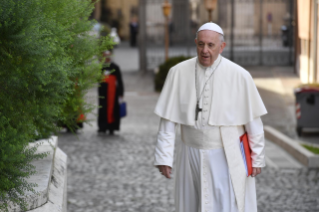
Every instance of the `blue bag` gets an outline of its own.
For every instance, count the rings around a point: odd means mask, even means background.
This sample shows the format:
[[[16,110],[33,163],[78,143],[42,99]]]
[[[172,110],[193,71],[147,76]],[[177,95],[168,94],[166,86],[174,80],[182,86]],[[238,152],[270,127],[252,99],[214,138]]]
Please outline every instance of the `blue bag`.
[[[120,103],[120,118],[122,118],[126,116],[127,114],[126,105],[126,101],[125,103],[124,101]]]

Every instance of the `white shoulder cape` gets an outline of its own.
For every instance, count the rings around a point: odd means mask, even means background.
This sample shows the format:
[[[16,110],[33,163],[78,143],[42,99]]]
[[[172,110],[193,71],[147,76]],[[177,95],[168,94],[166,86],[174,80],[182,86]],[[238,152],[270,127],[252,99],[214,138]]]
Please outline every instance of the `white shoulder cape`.
[[[256,118],[261,116],[267,113],[266,109],[259,94],[251,76],[245,69],[223,57],[219,66],[212,77],[213,82],[211,107],[208,122],[209,125],[227,126],[244,125]],[[154,111],[158,116],[176,123],[181,124],[195,126],[195,120],[196,95],[195,84],[195,71],[196,57],[180,63],[170,69],[163,88]]]

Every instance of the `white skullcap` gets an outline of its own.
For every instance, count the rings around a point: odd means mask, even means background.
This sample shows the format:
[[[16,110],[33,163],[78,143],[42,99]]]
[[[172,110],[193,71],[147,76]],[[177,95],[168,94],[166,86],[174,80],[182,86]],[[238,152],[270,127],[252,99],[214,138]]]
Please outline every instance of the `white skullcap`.
[[[208,30],[216,32],[220,34],[224,35],[223,30],[222,31],[221,27],[214,23],[210,22],[208,23],[207,23],[203,25],[198,29],[197,34],[200,31],[204,30]]]

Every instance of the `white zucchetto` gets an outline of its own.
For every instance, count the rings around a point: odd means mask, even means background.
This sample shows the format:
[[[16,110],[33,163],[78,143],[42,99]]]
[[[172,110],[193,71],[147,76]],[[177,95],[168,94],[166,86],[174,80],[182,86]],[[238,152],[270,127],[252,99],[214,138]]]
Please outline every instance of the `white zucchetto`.
[[[208,30],[216,32],[220,34],[224,35],[223,31],[220,26],[214,23],[210,22],[208,23],[206,23],[199,28],[197,32],[198,33],[200,31],[204,30]]]

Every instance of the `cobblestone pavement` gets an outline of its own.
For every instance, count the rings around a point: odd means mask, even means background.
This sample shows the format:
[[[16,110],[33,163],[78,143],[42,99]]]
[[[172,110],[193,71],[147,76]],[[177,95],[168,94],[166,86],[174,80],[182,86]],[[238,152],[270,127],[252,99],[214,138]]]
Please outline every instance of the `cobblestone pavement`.
[[[261,175],[257,177],[257,188],[258,210],[260,212],[319,212],[319,169],[283,169],[279,170],[266,168]]]
[[[78,135],[78,139],[73,135],[64,135],[60,136],[60,146],[69,155],[68,174],[68,211],[71,212],[104,212],[124,212],[128,211],[145,212],[169,212],[174,211],[173,202],[173,180],[166,180],[152,167],[153,153],[155,135],[141,135],[129,133],[123,133],[117,136],[97,135],[94,133],[83,135]],[[285,212],[312,212],[319,211],[319,171],[314,169],[310,170],[287,169],[283,170],[265,169],[262,174],[257,179],[257,186],[258,206],[260,212]]]
[[[93,211],[110,212],[120,212],[133,211],[140,212],[156,211],[161,212],[172,211],[173,201],[173,180],[165,180],[156,170],[152,165],[155,135],[139,135],[128,133],[123,133],[119,136],[110,137],[107,135],[96,136],[96,132],[85,136],[79,136],[79,141],[72,135],[65,136],[62,140],[67,139],[67,143],[60,146],[65,149],[69,157],[68,172],[68,212],[89,212]]]
[[[127,212],[131,211],[140,212],[169,212],[174,211],[173,202],[173,180],[167,180],[152,166],[158,119],[152,112],[154,108],[158,95],[152,92],[151,76],[139,76],[131,73],[124,75],[127,92],[125,98],[128,104],[128,116],[122,120],[121,131],[112,136],[105,134],[97,134],[96,121],[93,121],[91,126],[87,125],[75,135],[62,132],[59,136],[59,146],[68,156],[68,212]],[[272,169],[266,168],[261,175],[257,177],[257,192],[259,212],[312,212],[319,211],[319,169]],[[88,95],[88,101],[97,102],[96,89],[92,89]],[[88,118],[97,119],[93,114]]]

